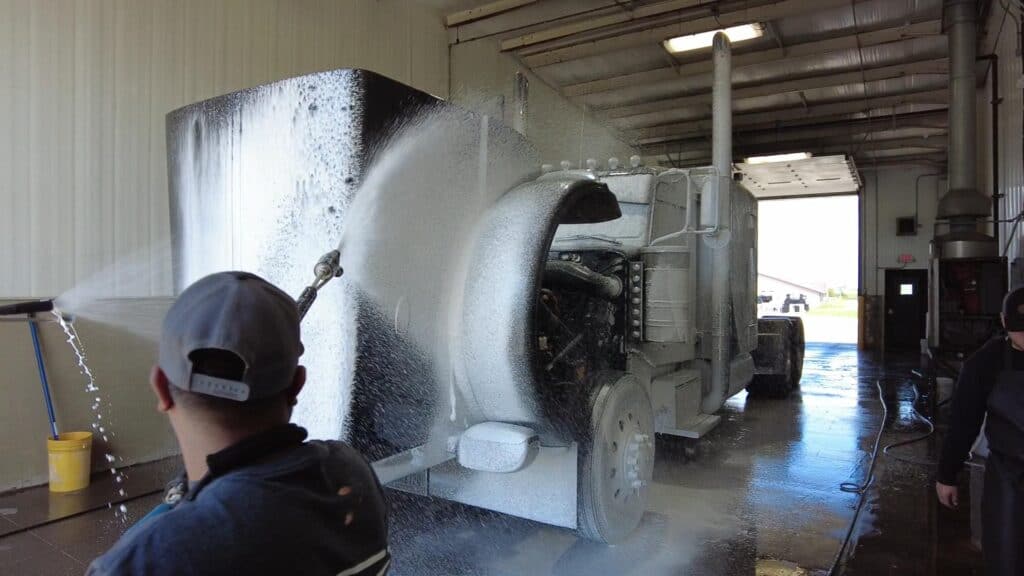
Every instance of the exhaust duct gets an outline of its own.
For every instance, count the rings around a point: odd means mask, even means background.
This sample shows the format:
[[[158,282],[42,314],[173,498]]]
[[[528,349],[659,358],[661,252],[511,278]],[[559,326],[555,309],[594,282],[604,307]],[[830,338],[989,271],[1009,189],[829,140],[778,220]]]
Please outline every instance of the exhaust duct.
[[[944,18],[949,47],[951,79],[950,86],[948,162],[949,190],[938,205],[937,218],[949,221],[949,233],[935,237],[934,243],[938,257],[944,259],[989,257],[997,255],[997,246],[993,238],[978,231],[979,219],[989,217],[991,201],[977,190],[976,74],[977,12],[976,0],[946,0]]]

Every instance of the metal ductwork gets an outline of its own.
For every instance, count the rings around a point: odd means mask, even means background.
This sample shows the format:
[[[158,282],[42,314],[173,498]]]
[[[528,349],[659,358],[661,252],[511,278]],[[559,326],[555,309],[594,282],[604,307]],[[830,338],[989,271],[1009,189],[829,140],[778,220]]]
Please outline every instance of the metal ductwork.
[[[991,202],[977,190],[976,68],[977,20],[976,0],[946,0],[944,14],[944,22],[949,43],[950,65],[949,145],[948,154],[949,190],[938,205],[937,218],[949,221],[949,233],[935,237],[935,247],[940,258],[972,258],[996,256],[997,248],[995,239],[978,231],[978,220],[990,216]]]

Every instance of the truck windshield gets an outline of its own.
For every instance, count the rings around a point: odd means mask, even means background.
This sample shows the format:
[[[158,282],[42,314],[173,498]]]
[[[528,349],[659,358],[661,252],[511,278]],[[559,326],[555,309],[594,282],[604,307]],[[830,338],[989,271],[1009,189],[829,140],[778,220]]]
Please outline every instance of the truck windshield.
[[[563,224],[558,227],[553,244],[570,242],[591,241],[607,243],[634,245],[642,245],[646,240],[648,230],[650,206],[646,204],[620,202],[621,217],[607,222],[584,224]]]

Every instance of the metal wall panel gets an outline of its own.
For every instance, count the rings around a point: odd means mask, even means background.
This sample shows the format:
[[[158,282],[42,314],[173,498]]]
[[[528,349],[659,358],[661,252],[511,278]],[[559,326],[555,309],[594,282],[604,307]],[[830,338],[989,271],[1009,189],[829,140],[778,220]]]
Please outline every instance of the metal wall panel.
[[[1012,218],[1024,211],[1024,142],[1021,137],[1024,126],[1024,101],[1022,97],[1022,68],[1017,26],[1011,18],[1005,18],[1004,6],[994,3],[988,25],[989,37],[986,42],[987,52],[993,52],[998,56],[999,74],[999,94],[1002,100],[999,109],[999,189],[1003,197],[1000,202],[1000,219]],[[1018,226],[1011,239],[1010,234],[1014,227],[1012,223],[1000,224],[999,236],[1001,252],[1008,247],[1007,255],[1010,261],[1019,256],[1024,256],[1022,228]],[[1007,2],[1006,6],[1018,21],[1023,15],[1019,3]],[[989,126],[984,126],[985,139],[991,138]],[[979,105],[989,102],[987,93],[985,98],[979,97]],[[991,169],[979,165],[979,170]]]
[[[861,237],[862,271],[861,279],[863,292],[868,295],[884,295],[884,268],[928,269],[929,243],[933,235],[938,198],[947,191],[944,177],[926,175],[945,172],[944,168],[913,164],[875,167],[870,164],[861,165],[863,185],[861,192],[861,204],[863,228]],[[915,216],[915,205],[918,215],[918,234],[911,236],[897,236],[897,218]],[[914,261],[906,264],[899,262],[900,254],[910,254]],[[920,176],[919,194],[915,197]],[[841,215],[848,218],[854,215]]]
[[[0,135],[0,290],[0,297],[54,296],[119,261],[131,260],[135,265],[117,267],[114,296],[151,296],[171,293],[171,273],[166,257],[169,232],[166,177],[164,114],[182,105],[247,87],[314,71],[346,67],[367,68],[445,98],[448,90],[448,39],[440,16],[428,7],[402,0],[186,0],[0,0]]]
[[[526,117],[522,125],[525,135],[540,151],[543,162],[558,166],[560,161],[568,160],[576,167],[583,166],[587,158],[595,158],[603,167],[610,156],[618,156],[623,166],[628,166],[629,157],[638,151],[589,113],[572,103],[540,78],[520,67],[514,58],[498,51],[497,40],[488,38],[451,46],[452,99],[458,104],[503,118],[506,124],[514,125],[514,91],[517,70],[524,72],[529,81]]]

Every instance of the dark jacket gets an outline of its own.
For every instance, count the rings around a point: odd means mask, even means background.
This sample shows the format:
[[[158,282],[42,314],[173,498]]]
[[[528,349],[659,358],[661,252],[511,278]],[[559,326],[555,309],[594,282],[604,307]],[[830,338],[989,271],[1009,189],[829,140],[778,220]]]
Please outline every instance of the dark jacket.
[[[1000,372],[1004,371],[1007,342],[1004,336],[990,340],[963,364],[953,398],[951,425],[945,439],[936,476],[937,481],[949,485],[957,485],[957,477],[982,426],[987,409],[987,403]],[[1024,352],[1014,350],[1010,351],[1011,369],[1024,371]],[[1024,382],[1020,391],[1024,394]]]
[[[89,567],[86,575],[237,574],[372,575],[385,574],[389,565],[385,500],[375,475],[364,458],[343,442],[304,442],[306,431],[292,424],[254,436],[208,458],[210,472],[169,511],[143,520]]]

